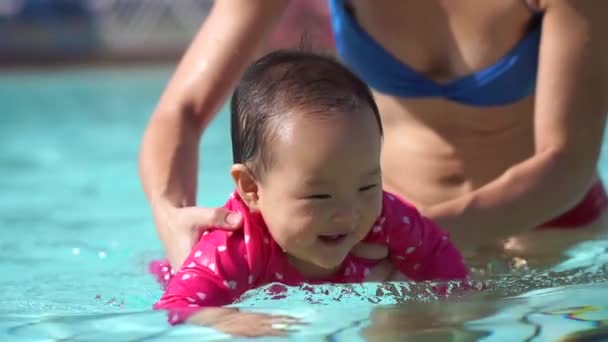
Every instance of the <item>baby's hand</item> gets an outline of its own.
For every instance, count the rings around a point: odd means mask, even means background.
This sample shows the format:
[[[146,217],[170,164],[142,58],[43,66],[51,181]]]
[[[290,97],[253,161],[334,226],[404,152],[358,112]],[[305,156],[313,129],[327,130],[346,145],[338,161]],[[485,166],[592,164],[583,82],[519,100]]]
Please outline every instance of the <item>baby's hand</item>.
[[[291,326],[303,324],[299,320],[293,317],[284,315],[274,315],[262,313],[248,312],[242,312],[237,309],[229,308],[206,308],[188,318],[188,322],[213,328],[217,330],[234,336],[247,337],[276,336],[285,336],[292,331]]]
[[[400,281],[408,281],[407,277],[400,272],[393,264],[388,258],[379,262],[371,271],[364,281],[369,282],[377,282]]]
[[[388,247],[384,245],[379,244],[365,243],[361,242],[354,247],[351,252],[354,255],[361,258],[373,260],[381,260],[371,271],[364,281],[371,282],[402,281],[407,281],[408,279],[398,270],[394,266],[388,257]]]
[[[371,243],[361,242],[355,245],[351,251],[352,254],[360,258],[372,260],[382,260],[387,258],[389,254],[389,251],[387,246],[383,244]]]

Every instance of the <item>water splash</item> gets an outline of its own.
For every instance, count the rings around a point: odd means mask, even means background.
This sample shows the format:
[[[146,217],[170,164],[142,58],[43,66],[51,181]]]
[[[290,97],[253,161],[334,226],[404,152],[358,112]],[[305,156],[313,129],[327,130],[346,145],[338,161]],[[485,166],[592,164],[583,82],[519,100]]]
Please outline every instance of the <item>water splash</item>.
[[[588,267],[574,269],[562,272],[547,271],[543,272],[533,271],[523,275],[507,275],[462,281],[438,282],[388,282],[384,283],[374,282],[354,284],[311,285],[287,286],[276,282],[247,292],[235,303],[237,307],[253,307],[266,306],[279,307],[293,302],[323,305],[329,305],[339,303],[343,305],[360,305],[364,304],[385,305],[400,304],[413,301],[425,302],[448,298],[461,298],[475,292],[482,292],[489,297],[497,299],[521,295],[532,290],[558,288],[568,286],[608,282],[608,265],[594,266],[591,272]]]

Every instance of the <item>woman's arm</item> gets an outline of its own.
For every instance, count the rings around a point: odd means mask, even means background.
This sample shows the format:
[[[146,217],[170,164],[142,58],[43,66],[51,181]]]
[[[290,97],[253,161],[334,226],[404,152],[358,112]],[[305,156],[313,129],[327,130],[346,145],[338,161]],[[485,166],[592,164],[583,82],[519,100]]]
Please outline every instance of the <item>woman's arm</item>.
[[[226,99],[243,71],[263,45],[265,38],[273,28],[287,4],[287,0],[217,0],[201,28],[183,57],[164,92],[144,134],[140,154],[139,171],[145,193],[151,204],[159,236],[174,268],[179,266],[196,240],[196,226],[204,225],[227,226],[227,212],[220,209],[210,209],[194,208],[197,188],[198,145],[202,133]]]
[[[545,13],[543,22],[535,107],[535,152],[532,157],[510,168],[498,178],[468,195],[425,209],[424,213],[434,219],[451,232],[451,236],[459,246],[472,247],[506,237],[541,224],[559,215],[576,204],[583,196],[594,180],[602,140],[608,103],[608,22],[605,17],[606,2],[602,0],[539,0],[539,6]]]

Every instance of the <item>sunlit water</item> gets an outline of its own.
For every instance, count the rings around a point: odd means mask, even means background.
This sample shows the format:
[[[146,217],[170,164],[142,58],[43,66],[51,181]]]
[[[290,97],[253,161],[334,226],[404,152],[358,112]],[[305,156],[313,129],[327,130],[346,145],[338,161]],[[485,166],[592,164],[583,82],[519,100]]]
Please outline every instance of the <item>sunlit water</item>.
[[[171,71],[165,67],[122,68],[17,72],[0,74],[0,271],[0,340],[63,341],[172,340],[217,340],[229,337],[210,328],[186,326],[170,328],[163,313],[150,311],[151,305],[161,294],[160,288],[146,272],[147,261],[162,255],[148,207],[140,188],[136,165],[139,142],[148,117]],[[608,279],[605,266],[608,262],[607,241],[597,241],[582,247],[560,272],[531,272],[463,284],[451,284],[449,298],[439,300],[430,290],[434,284],[395,283],[286,288],[277,297],[275,285],[251,291],[235,306],[270,313],[285,313],[299,317],[307,324],[297,329],[290,337],[295,340],[325,339],[340,341],[373,340],[440,339],[498,341],[552,341],[567,337],[597,341],[608,338]],[[221,205],[232,188],[227,172],[230,164],[229,124],[227,113],[223,111],[207,131],[203,140],[200,203],[204,205]],[[463,285],[484,290],[474,295],[459,290]],[[605,163],[601,162],[600,171],[605,176]]]

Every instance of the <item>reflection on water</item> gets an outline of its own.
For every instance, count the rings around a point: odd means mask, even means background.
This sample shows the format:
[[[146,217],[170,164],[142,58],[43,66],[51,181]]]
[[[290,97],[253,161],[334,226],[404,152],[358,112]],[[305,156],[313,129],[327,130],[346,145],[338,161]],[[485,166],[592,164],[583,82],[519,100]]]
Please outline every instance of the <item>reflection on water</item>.
[[[417,341],[421,340],[486,341],[517,341],[530,340],[597,341],[606,336],[608,323],[608,274],[605,266],[598,269],[595,264],[593,273],[583,268],[562,272],[549,272],[519,276],[505,276],[491,279],[444,283],[375,283],[344,285],[302,285],[294,288],[275,283],[249,292],[234,306],[244,312],[260,312],[279,315],[292,315],[307,324],[289,327],[293,338],[326,338],[343,341],[367,340],[372,341]],[[37,317],[18,316],[6,317],[0,325],[5,331],[0,337],[22,339],[42,337],[65,340],[142,340],[151,341],[170,340],[178,337],[184,340],[216,340],[230,337],[213,329],[186,325],[170,328],[166,322],[167,317],[163,312],[141,311],[118,313]],[[436,296],[437,288],[444,288],[446,296]]]

